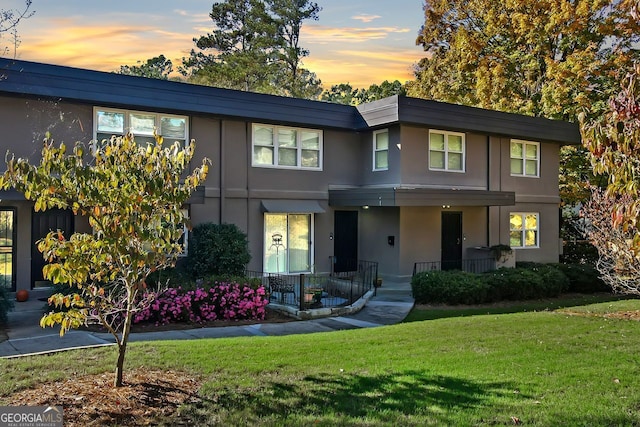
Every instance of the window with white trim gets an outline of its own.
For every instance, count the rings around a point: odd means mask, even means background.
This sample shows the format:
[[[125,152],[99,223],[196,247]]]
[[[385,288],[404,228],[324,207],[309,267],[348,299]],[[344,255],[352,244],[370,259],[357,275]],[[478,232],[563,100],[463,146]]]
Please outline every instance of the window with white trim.
[[[461,133],[436,130],[429,130],[429,169],[434,170],[458,172],[464,172],[465,168],[465,134]]]
[[[510,246],[513,248],[535,248],[539,247],[539,213],[515,213],[510,213]]]
[[[114,135],[121,136],[129,132],[133,134],[137,143],[155,142],[154,133],[163,137],[168,144],[178,141],[184,146],[188,140],[188,117],[175,115],[96,107],[94,107],[94,139],[98,141],[109,139]]]
[[[252,167],[270,167],[300,169],[322,170],[322,154],[323,136],[322,131],[318,130],[259,124],[254,124],[252,135]]]
[[[373,132],[373,170],[375,171],[388,170],[389,139],[389,133],[387,129],[383,130]]]
[[[302,273],[311,271],[312,259],[312,252],[311,237],[313,233],[313,214],[277,213],[265,213],[264,218],[264,271],[271,273]]]
[[[539,177],[540,149],[540,144],[536,142],[517,140],[511,140],[510,147],[510,168],[512,176]]]

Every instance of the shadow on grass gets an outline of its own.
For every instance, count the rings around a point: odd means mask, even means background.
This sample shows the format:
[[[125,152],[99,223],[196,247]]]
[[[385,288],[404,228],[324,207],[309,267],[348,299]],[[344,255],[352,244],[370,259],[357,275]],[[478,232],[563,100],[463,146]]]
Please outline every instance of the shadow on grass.
[[[541,300],[523,301],[507,301],[499,303],[474,306],[416,306],[403,321],[403,323],[446,318],[471,316],[478,315],[505,314],[540,311],[551,311],[567,307],[580,306],[603,302],[618,301],[616,300],[635,298],[633,297],[609,294],[608,292],[601,294],[573,295],[564,295],[560,297]]]
[[[528,398],[522,395],[515,396],[512,387],[505,383],[478,383],[451,377],[429,375],[425,372],[408,372],[374,376],[342,374],[322,376],[309,376],[294,382],[266,382],[258,386],[241,389],[215,388],[203,389],[201,393],[204,400],[181,411],[180,422],[198,425],[216,424],[225,425],[308,425],[399,425],[456,424],[460,413],[473,414],[476,408],[488,406],[495,410],[500,401]],[[504,421],[510,421],[508,415]]]

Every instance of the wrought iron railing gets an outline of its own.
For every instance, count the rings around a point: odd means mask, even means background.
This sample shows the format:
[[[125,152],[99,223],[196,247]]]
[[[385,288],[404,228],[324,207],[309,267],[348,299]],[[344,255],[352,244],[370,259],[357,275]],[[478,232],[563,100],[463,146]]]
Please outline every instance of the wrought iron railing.
[[[360,260],[354,265],[355,269],[350,271],[308,274],[288,274],[266,273],[259,276],[254,272],[247,272],[247,277],[261,277],[262,283],[268,291],[270,302],[295,307],[301,310],[338,307],[351,305],[372,289],[374,289],[378,273],[378,262]]]
[[[421,272],[439,270],[461,270],[466,272],[479,273],[495,270],[496,268],[496,263],[495,258],[483,258],[481,259],[470,259],[447,261],[415,262],[413,269],[413,276]]]

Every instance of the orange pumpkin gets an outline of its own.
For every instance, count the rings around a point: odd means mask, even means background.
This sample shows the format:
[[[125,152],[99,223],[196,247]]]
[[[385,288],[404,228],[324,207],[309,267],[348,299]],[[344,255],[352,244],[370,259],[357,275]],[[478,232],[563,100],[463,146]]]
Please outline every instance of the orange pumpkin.
[[[16,300],[19,302],[24,302],[28,300],[29,296],[29,292],[27,290],[21,289],[23,290],[18,290],[16,293]]]

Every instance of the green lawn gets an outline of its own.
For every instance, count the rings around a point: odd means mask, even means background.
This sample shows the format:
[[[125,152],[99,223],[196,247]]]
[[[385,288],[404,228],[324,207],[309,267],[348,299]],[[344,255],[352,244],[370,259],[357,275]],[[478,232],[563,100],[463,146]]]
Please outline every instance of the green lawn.
[[[560,312],[543,311],[511,314],[494,314],[411,322],[387,327],[308,335],[166,342],[131,344],[126,366],[182,370],[201,376],[206,381],[200,391],[201,402],[181,408],[180,419],[190,425],[335,426],[513,425],[512,417],[517,417],[524,425],[565,426],[640,425],[640,322],[589,316],[571,316]],[[42,381],[88,373],[111,371],[115,357],[114,349],[105,348],[52,355],[0,361],[0,396]],[[588,309],[597,312],[617,311],[617,305],[640,308],[640,301],[606,302]],[[169,419],[166,424],[176,424],[179,420]]]

